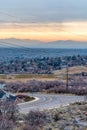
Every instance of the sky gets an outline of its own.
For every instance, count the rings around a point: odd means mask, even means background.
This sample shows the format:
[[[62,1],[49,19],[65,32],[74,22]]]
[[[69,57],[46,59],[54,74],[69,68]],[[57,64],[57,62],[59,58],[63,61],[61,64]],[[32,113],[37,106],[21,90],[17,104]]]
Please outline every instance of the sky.
[[[34,42],[31,43],[33,44],[30,44],[31,40],[34,41],[39,41],[39,44],[35,45],[36,46],[37,46],[41,43],[44,46],[48,45],[46,43],[58,41],[58,45],[59,45],[59,41],[71,41],[69,40],[76,42],[77,46],[83,47],[83,45],[86,45],[87,41],[87,0],[0,0],[0,40],[2,40],[11,39],[11,43],[13,38],[14,39],[17,39],[21,41],[27,40],[27,42],[29,41],[28,45],[32,47],[36,43]],[[63,48],[65,44],[64,43],[60,43],[62,44],[62,46]],[[22,41],[21,43],[17,43],[25,45]],[[72,47],[75,45],[72,43],[73,44]],[[80,41],[80,45],[79,43]]]

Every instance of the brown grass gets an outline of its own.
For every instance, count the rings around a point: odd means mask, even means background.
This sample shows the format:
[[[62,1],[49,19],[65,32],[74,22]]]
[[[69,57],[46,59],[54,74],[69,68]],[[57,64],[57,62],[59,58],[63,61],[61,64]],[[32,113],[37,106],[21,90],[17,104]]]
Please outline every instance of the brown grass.
[[[87,67],[83,66],[76,66],[74,67],[69,67],[68,70],[69,74],[81,73],[82,72],[87,72]],[[54,71],[54,74],[58,76],[63,75],[66,73],[66,68],[65,68],[61,70]]]
[[[51,81],[56,80],[56,76],[53,74],[15,74],[11,75],[0,75],[0,81],[13,82],[19,81],[24,82],[28,82],[26,81],[32,80],[45,81]]]

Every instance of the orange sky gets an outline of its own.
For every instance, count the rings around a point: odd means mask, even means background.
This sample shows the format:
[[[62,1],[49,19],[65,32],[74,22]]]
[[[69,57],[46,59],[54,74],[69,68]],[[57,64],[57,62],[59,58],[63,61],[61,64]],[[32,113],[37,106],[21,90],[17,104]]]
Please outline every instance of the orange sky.
[[[74,21],[72,22],[54,23],[27,23],[29,24],[25,23],[26,24],[20,23],[21,24],[17,23],[6,23],[0,24],[0,39],[14,38],[19,39],[25,39],[38,40],[46,42],[50,41],[63,40],[68,40],[83,41],[87,41],[87,21],[83,22],[84,21],[78,22],[79,21],[75,22]]]

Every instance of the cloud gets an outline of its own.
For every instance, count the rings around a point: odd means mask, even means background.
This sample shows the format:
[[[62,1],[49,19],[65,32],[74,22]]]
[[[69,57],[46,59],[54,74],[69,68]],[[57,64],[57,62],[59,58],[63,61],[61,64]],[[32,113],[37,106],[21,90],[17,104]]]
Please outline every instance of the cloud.
[[[22,40],[22,41],[27,39],[30,40],[36,40],[41,41],[39,45],[41,44],[42,46],[42,42],[46,42],[64,40],[84,41],[87,41],[87,0],[0,0],[0,39],[12,39],[10,38],[18,39]],[[31,42],[31,46],[35,45],[35,41],[33,42]],[[54,47],[54,42],[53,45]],[[81,45],[82,47],[82,42]]]
[[[59,22],[81,20],[87,20],[87,0],[31,0],[13,0],[15,1],[9,0],[0,0],[0,12],[3,12],[1,13],[0,14],[1,15],[0,19],[5,22],[8,21],[23,23],[34,22]],[[13,16],[15,17],[12,17]]]

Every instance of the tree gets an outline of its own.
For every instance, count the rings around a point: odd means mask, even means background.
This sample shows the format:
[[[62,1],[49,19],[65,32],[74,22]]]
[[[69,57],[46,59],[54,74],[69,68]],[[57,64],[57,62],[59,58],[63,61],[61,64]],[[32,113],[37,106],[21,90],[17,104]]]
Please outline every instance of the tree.
[[[6,98],[2,99],[4,100],[0,100],[0,130],[14,130],[12,129],[16,126],[18,114],[18,108],[15,102],[14,101],[10,101]]]

